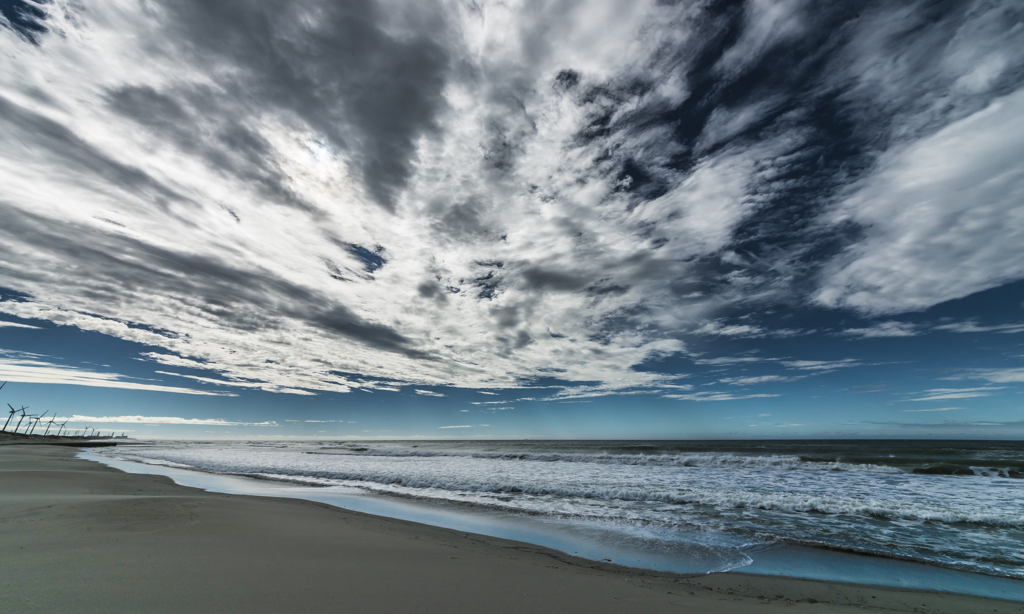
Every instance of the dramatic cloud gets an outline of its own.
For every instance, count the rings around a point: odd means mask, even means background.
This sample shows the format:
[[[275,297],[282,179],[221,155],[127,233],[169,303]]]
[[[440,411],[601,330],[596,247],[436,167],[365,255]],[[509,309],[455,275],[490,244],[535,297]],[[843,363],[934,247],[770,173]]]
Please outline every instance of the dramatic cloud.
[[[1017,161],[1024,156],[1024,125],[1018,120],[1024,113],[1024,90],[997,99],[983,109],[927,137],[884,154],[878,163],[884,170],[866,179],[837,211],[831,224],[849,220],[869,229],[865,240],[848,249],[830,272],[817,298],[826,305],[846,305],[870,312],[898,312],[924,308],[946,300],[958,298],[1024,277],[1024,173]]]
[[[795,0],[712,3],[608,0],[552,3],[383,0],[111,0],[100,2],[54,0],[0,21],[0,313],[96,332],[149,346],[142,357],[202,385],[300,394],[378,390],[448,386],[500,389],[549,386],[552,399],[678,391],[679,370],[653,368],[694,350],[698,365],[739,365],[755,358],[717,359],[695,345],[813,335],[810,325],[767,323],[765,317],[795,306],[886,314],[915,310],[1024,278],[1024,121],[1024,32],[1014,3],[860,3],[823,7]],[[845,331],[858,337],[909,336],[914,328],[894,321]],[[822,373],[864,361],[783,361],[788,369]],[[123,377],[79,373],[77,380],[136,388]],[[691,392],[669,398],[708,400],[757,397]],[[759,373],[726,383],[755,384]]]

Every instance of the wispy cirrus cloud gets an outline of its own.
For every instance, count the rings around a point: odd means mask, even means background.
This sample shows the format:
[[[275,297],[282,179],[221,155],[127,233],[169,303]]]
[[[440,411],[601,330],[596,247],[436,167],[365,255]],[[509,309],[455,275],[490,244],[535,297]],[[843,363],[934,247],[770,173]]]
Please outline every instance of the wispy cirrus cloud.
[[[747,386],[765,383],[777,383],[793,381],[803,376],[760,375],[762,376],[750,376],[723,378],[717,381],[722,383],[739,386]]]
[[[939,408],[917,409],[904,409],[899,411],[906,412],[910,412],[914,413],[921,412],[940,412],[956,410],[963,409],[962,407],[943,407]]]
[[[418,389],[413,390],[417,395],[435,397],[444,397],[447,395],[440,393],[434,391]]]
[[[665,398],[690,401],[730,401],[757,398],[769,398],[781,396],[778,394],[760,394],[738,395],[726,392],[699,392],[690,394],[669,394],[661,395]]]
[[[56,384],[137,390],[208,396],[237,396],[232,393],[162,385],[128,377],[117,373],[101,372],[69,366],[41,360],[39,356],[0,351],[0,379],[16,382],[47,384]]]
[[[838,369],[862,366],[861,362],[855,359],[843,359],[839,360],[828,361],[812,360],[788,360],[781,361],[781,364],[790,369],[817,372],[819,373],[833,371]]]
[[[966,377],[977,379],[983,379],[993,383],[1024,383],[1024,368],[1004,368],[1002,369],[978,369],[969,372]]]
[[[103,416],[99,417],[79,415],[75,414],[69,417],[61,417],[56,419],[76,423],[109,424],[151,424],[210,426],[279,426],[275,421],[269,421],[256,423],[228,421],[219,419],[146,416],[137,415],[115,416]]]
[[[988,386],[979,388],[941,388],[925,390],[919,398],[908,399],[911,401],[927,401],[984,397],[990,396],[993,392],[1004,389],[999,387]]]
[[[743,356],[739,357],[722,357],[707,359],[697,359],[692,362],[699,365],[720,366],[729,366],[739,364],[755,363],[774,360],[776,360],[771,358]]]
[[[40,327],[24,324],[6,321],[0,321],[0,328],[15,328],[32,329],[39,330]]]
[[[1012,334],[1024,332],[1024,324],[1016,323],[1012,324],[990,325],[986,326],[978,324],[977,320],[967,320],[965,321],[948,323],[934,326],[936,330],[960,333],[979,333],[988,332],[1008,334]]]
[[[920,335],[921,333],[918,327],[914,324],[905,322],[891,321],[887,321],[875,324],[869,327],[845,329],[840,333],[844,335],[865,338],[907,337]]]

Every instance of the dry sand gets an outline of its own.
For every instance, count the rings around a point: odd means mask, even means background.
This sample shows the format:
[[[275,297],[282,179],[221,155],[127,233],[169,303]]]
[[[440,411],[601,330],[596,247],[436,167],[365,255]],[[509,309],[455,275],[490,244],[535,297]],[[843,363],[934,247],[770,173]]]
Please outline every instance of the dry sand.
[[[531,545],[352,512],[308,501],[216,494],[179,486],[164,476],[127,474],[97,463],[74,458],[76,449],[46,445],[0,445],[0,612],[131,612],[136,613],[219,612],[371,612],[518,613],[527,612],[760,613],[877,612],[1022,613],[1023,604],[976,597],[726,573],[691,577],[635,570],[596,563]]]

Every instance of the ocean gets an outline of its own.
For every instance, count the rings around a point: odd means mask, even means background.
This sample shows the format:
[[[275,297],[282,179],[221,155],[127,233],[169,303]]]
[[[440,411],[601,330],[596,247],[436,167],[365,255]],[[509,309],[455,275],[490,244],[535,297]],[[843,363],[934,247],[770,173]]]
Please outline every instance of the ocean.
[[[908,441],[319,441],[162,442],[105,449],[98,456],[167,467],[253,478],[324,493],[412,502],[428,508],[458,509],[530,523],[607,544],[610,551],[630,551],[651,554],[651,560],[678,561],[674,569],[697,572],[737,570],[756,564],[759,554],[779,544],[811,551],[843,551],[1010,579],[1024,578],[1024,442]]]

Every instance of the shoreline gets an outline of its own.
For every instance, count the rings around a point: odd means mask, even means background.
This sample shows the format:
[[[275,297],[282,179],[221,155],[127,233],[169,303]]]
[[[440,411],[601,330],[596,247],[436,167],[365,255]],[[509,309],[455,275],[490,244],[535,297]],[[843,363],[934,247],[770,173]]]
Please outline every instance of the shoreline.
[[[748,563],[727,569],[708,569],[707,561],[697,562],[655,552],[614,545],[603,538],[571,526],[552,527],[527,516],[511,517],[458,504],[434,505],[428,502],[366,494],[337,493],[329,489],[260,477],[221,473],[120,459],[84,450],[77,455],[129,473],[165,475],[178,484],[211,492],[264,497],[285,497],[313,501],[352,511],[531,544],[592,561],[609,562],[626,568],[686,575],[703,575],[709,573],[730,573],[822,581],[864,586],[877,586],[1011,599],[1024,602],[1024,581],[957,570],[918,561],[886,557],[877,554],[791,544],[766,545],[744,553],[753,558]]]
[[[423,611],[475,612],[566,611],[621,612],[748,612],[850,612],[867,608],[883,612],[1020,612],[1020,602],[966,595],[728,572],[693,576],[629,568],[583,559],[540,546],[356,512],[306,500],[211,493],[180,485],[161,475],[126,473],[89,460],[75,458],[76,450],[66,447],[13,444],[0,447],[0,552],[0,609],[10,612],[135,611],[203,611],[234,612],[325,611],[386,612]]]

